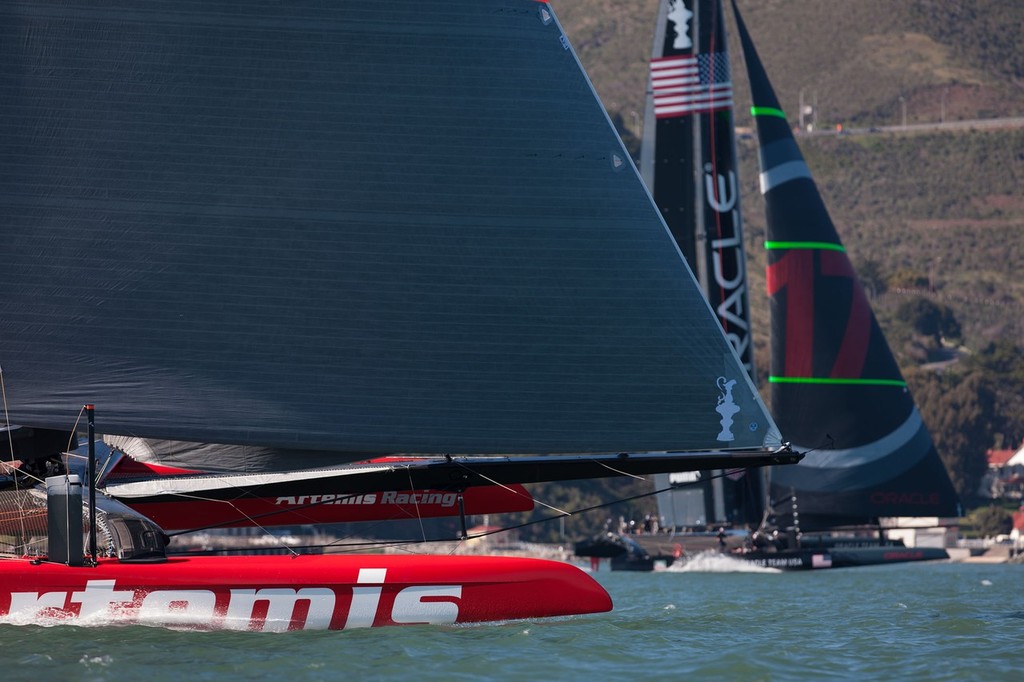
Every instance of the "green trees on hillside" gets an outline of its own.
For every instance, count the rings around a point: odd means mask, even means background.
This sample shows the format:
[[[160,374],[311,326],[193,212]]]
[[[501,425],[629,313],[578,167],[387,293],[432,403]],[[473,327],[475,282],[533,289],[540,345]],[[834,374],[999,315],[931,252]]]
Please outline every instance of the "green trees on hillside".
[[[987,469],[986,451],[1000,441],[1014,443],[1024,434],[1024,351],[1018,346],[1006,340],[993,343],[973,356],[969,356],[940,373],[929,369],[918,368],[906,371],[906,377],[923,417],[933,436],[938,450],[965,505],[969,507],[985,501],[978,498],[977,489]]]
[[[978,503],[978,487],[987,469],[986,450],[991,447],[994,425],[991,417],[996,399],[985,377],[979,371],[963,375],[956,372],[938,373],[930,370],[917,369],[907,372],[906,377],[923,418],[931,433],[956,490],[967,508]]]
[[[1008,511],[995,505],[980,507],[972,512],[969,516],[969,524],[973,526],[978,535],[988,537],[1009,533],[1013,526],[1012,516]]]
[[[538,483],[527,486],[536,501],[534,511],[502,516],[502,524],[508,526],[524,525],[518,533],[523,541],[551,543],[571,542],[595,535],[603,531],[609,518],[615,520],[615,530],[620,516],[628,520],[642,521],[647,514],[657,515],[656,499],[651,496],[615,503],[615,501],[639,495],[649,495],[653,490],[651,481],[626,477],[615,477],[558,483]],[[559,519],[559,510],[578,513]],[[610,506],[593,509],[605,503]]]
[[[961,326],[952,308],[935,302],[924,296],[915,296],[902,301],[897,308],[895,318],[889,321],[887,335],[891,346],[902,364],[911,363],[919,364],[951,360],[955,355],[955,351],[947,346],[948,342],[959,340],[962,333]]]
[[[855,269],[861,284],[864,289],[866,294],[870,299],[874,299],[883,294],[887,291],[888,285],[882,264],[875,260],[867,260],[858,264]]]
[[[959,338],[961,334],[961,327],[955,316],[953,311],[949,306],[938,304],[924,297],[916,297],[901,304],[897,313],[900,318],[910,325],[915,333],[933,338],[937,341],[943,338]]]
[[[905,370],[906,378],[956,489],[967,508],[984,501],[978,497],[978,487],[987,470],[986,451],[1001,440],[1018,438],[1024,429],[1024,357],[1021,348],[1008,340],[991,343],[974,355],[966,355],[940,369],[919,367]],[[921,296],[901,302],[891,331],[893,336],[903,336],[904,361],[924,362],[937,359],[935,353],[944,351],[952,357],[952,351],[943,348],[940,340],[960,337],[960,325],[950,307]]]
[[[991,343],[980,351],[966,359],[965,365],[985,378],[991,388],[995,401],[994,409],[995,413],[993,439],[993,446],[1000,440],[1011,445],[1019,443],[1024,435],[1024,349],[1009,340],[1002,339]]]

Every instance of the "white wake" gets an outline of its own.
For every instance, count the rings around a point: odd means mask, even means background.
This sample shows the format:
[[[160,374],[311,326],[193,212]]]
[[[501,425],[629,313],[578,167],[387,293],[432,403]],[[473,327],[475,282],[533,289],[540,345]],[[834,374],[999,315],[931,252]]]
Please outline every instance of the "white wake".
[[[691,556],[678,559],[670,566],[666,570],[670,572],[738,573],[781,573],[781,569],[760,566],[752,562],[745,561],[727,554],[713,551],[706,551]]]

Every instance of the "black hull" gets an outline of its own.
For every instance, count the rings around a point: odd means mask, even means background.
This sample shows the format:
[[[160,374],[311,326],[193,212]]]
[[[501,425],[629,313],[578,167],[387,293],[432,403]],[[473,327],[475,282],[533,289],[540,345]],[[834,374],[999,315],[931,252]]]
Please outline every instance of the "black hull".
[[[723,556],[765,567],[788,571],[860,567],[926,561],[948,560],[949,556],[945,549],[929,547],[906,547],[897,541],[887,541],[884,545],[861,538],[826,538],[814,538],[800,549],[749,549],[729,548],[722,552]],[[671,537],[679,551],[667,552],[666,542],[653,542],[652,537],[611,534],[576,544],[576,556],[610,559],[609,564],[612,571],[652,571],[664,569],[698,555],[716,551],[717,538],[710,534]]]
[[[626,571],[649,572],[657,570],[663,570],[679,560],[672,556],[637,557],[628,555],[619,556],[611,558],[609,564],[612,571]]]
[[[896,564],[911,562],[949,560],[949,554],[942,548],[918,548],[872,547],[835,550],[808,549],[804,550],[790,550],[778,552],[752,552],[727,554],[730,558],[751,563],[759,566],[787,571],[815,570]],[[623,555],[611,559],[610,566],[612,571],[651,571],[667,568],[677,561],[682,562],[686,559],[677,559],[672,556],[642,557]]]
[[[675,554],[650,553],[631,536],[609,533],[578,542],[575,546],[575,555],[579,557],[588,557],[593,560],[608,559],[612,571],[652,571],[665,568],[678,558]]]
[[[910,562],[948,560],[950,555],[942,548],[915,548],[879,546],[835,549],[812,549],[790,550],[778,552],[763,552],[757,551],[730,555],[735,558],[761,566],[783,570],[814,570],[830,568],[846,568],[862,566],[884,565]]]

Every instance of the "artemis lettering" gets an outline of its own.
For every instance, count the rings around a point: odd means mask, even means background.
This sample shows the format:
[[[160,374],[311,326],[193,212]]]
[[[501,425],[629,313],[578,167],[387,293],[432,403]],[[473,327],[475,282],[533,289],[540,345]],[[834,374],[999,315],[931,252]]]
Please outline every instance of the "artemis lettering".
[[[24,621],[72,619],[95,624],[128,623],[255,631],[272,631],[329,629],[334,622],[342,629],[364,628],[389,622],[400,624],[453,624],[458,619],[462,585],[413,585],[403,588],[394,595],[390,611],[382,613],[381,604],[387,569],[368,568],[359,570],[356,584],[351,587],[351,601],[341,599],[337,590],[326,587],[274,587],[235,589],[195,589],[167,590],[117,589],[116,580],[88,580],[81,591],[12,592],[7,617]]]

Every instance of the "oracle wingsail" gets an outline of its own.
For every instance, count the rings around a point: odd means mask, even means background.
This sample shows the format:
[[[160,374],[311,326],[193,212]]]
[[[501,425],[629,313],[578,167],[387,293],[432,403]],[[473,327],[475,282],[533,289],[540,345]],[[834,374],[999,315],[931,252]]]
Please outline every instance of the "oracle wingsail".
[[[801,530],[827,529],[834,526],[877,523],[880,517],[946,517],[958,515],[957,496],[831,220],[734,1],[739,35],[749,76],[757,130],[761,188],[767,212],[767,283],[771,307],[771,411],[789,440],[810,451],[798,465],[770,470],[772,497],[777,500],[796,498]],[[794,523],[789,503],[776,506],[780,527]]]
[[[641,172],[653,198],[727,337],[753,381],[755,374],[739,191],[738,168],[735,146],[731,69],[721,0],[661,0],[656,18],[641,156]],[[695,526],[733,522],[756,524],[761,520],[765,499],[763,476],[738,472],[726,477],[719,472],[709,471],[679,476],[659,475],[656,479],[659,513],[670,525]],[[684,485],[669,485],[680,480]]]
[[[731,72],[721,0],[661,0],[657,15],[641,153],[641,171],[656,203],[734,349],[752,375],[753,358],[735,145]]]

